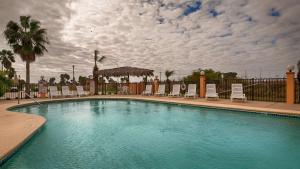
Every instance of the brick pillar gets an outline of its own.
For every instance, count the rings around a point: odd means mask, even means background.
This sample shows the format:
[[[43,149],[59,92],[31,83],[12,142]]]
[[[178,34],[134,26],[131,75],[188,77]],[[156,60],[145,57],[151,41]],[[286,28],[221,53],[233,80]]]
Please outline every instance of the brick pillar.
[[[206,79],[205,75],[200,75],[200,79],[199,90],[199,97],[201,98],[205,98],[206,86]]]
[[[289,104],[294,104],[295,102],[295,73],[293,72],[287,72],[286,75],[286,103]]]
[[[159,80],[157,76],[156,76],[154,80],[154,84],[153,82],[154,86],[153,94],[154,92],[154,94],[158,92],[159,84]]]

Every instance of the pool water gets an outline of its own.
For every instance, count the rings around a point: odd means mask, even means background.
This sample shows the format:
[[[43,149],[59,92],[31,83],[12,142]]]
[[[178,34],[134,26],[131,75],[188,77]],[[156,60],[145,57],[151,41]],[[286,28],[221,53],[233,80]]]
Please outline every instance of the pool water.
[[[44,104],[40,106],[28,106],[14,109],[13,111],[33,113],[44,116],[48,121],[41,131],[36,135],[5,163],[1,168],[6,169],[10,168],[21,169],[54,169],[58,168],[69,169],[73,168],[80,169],[208,169],[283,169],[300,169],[300,119],[234,111],[204,108],[179,105],[137,101],[115,100],[88,100],[86,101],[78,101]]]

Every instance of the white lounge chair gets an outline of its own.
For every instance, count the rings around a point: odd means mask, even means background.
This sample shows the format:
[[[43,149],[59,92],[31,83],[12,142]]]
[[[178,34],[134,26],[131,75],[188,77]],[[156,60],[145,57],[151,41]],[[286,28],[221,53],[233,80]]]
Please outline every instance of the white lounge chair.
[[[142,92],[142,95],[151,95],[152,93],[152,85],[146,85],[146,89]]]
[[[188,90],[186,94],[185,93],[185,97],[192,97],[196,98],[198,95],[197,94],[197,90],[196,92],[197,87],[196,84],[189,84],[188,86]]]
[[[243,101],[246,101],[247,99],[244,93],[243,92],[243,85],[241,84],[232,84],[231,96],[230,97],[231,101],[233,101],[235,99],[239,99]]]
[[[206,94],[205,98],[208,99],[210,98],[219,99],[219,96],[217,92],[216,91],[216,84],[206,84]]]
[[[172,92],[167,96],[180,96],[180,84],[174,84],[173,87]]]
[[[54,98],[52,97],[58,97],[62,95],[57,91],[57,86],[49,86],[49,91],[50,99]]]
[[[127,95],[129,94],[129,87],[127,86],[122,86],[121,89],[120,94]]]
[[[78,97],[83,96],[87,95],[86,94],[84,90],[83,91],[83,86],[76,86],[77,93]]]
[[[68,86],[62,86],[62,95],[66,97],[70,96],[74,96],[73,95],[70,91]]]
[[[165,84],[160,84],[159,87],[158,92],[155,93],[156,96],[164,96],[165,94]]]

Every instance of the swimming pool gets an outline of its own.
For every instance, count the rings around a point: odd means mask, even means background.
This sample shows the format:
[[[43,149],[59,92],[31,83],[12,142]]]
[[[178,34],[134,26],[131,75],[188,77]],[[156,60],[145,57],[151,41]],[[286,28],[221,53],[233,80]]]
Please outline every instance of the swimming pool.
[[[10,168],[31,169],[75,168],[126,169],[193,169],[200,168],[211,169],[215,168],[242,169],[252,169],[256,168],[263,169],[276,168],[295,169],[300,167],[300,119],[234,111],[179,105],[140,101],[122,100],[87,100],[85,101],[72,101],[56,103],[47,103],[40,106],[34,105],[12,109],[18,112],[29,112],[44,116],[47,120],[46,125],[26,144],[0,168],[6,169]]]

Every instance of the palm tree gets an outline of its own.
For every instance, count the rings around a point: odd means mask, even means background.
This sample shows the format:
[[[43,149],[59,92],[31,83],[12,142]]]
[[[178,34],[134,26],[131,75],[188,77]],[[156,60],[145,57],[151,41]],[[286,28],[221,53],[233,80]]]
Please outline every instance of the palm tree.
[[[29,83],[30,85],[30,63],[34,62],[36,60],[36,56],[43,56],[45,51],[46,53],[47,51],[45,45],[50,43],[49,42],[47,36],[46,29],[41,28],[41,23],[38,21],[33,19],[32,20],[30,16],[20,16],[20,23],[17,23],[13,21],[9,21],[4,32],[4,35],[9,44],[12,48],[14,52],[14,53],[19,54],[22,60],[26,62],[26,92],[28,96],[30,92]]]
[[[166,82],[168,83],[168,88],[170,93],[170,82],[169,78],[174,74],[174,71],[172,70],[166,70],[165,73],[166,78],[167,78]]]
[[[16,62],[15,61],[15,59],[13,53],[9,50],[2,49],[4,50],[0,51],[0,61],[2,66],[2,70],[3,72],[4,68],[7,70],[11,69],[12,67],[12,63]]]
[[[169,81],[169,77],[173,75],[174,73],[174,71],[170,70],[166,70],[165,73],[165,75],[167,79],[167,81]]]
[[[55,79],[56,81],[55,77],[51,77],[49,80],[49,85],[52,86],[55,84]]]
[[[97,64],[97,62],[102,63],[105,59],[106,57],[105,56],[101,56],[101,58],[99,58],[98,53],[99,55],[99,51],[97,50],[95,50],[94,53],[94,62],[95,64],[93,70],[93,76],[95,83],[95,93],[93,94],[98,95],[98,81],[99,75],[98,71],[99,71]]]
[[[71,76],[66,73],[62,74],[60,76],[60,82],[61,86],[65,85],[69,82],[70,78],[70,77]]]

